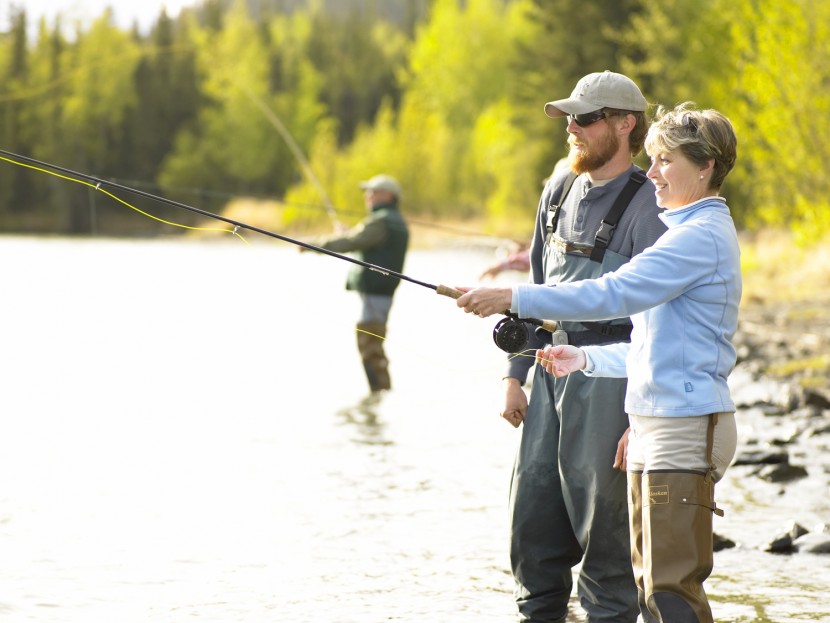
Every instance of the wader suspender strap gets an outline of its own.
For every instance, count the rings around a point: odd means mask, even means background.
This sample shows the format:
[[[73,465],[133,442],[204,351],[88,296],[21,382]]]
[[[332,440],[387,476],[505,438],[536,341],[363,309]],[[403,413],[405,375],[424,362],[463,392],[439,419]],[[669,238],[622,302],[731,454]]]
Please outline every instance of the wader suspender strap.
[[[561,187],[558,194],[554,193],[555,198],[552,197],[550,205],[548,207],[546,227],[546,246],[550,243],[551,238],[555,232],[557,227],[560,209],[578,174],[570,172]]]
[[[603,220],[596,234],[594,245],[590,257],[591,261],[602,262],[606,250],[618,222],[633,197],[647,178],[641,170],[635,170],[630,176],[629,180],[619,194],[611,208]]]
[[[633,197],[647,178],[643,171],[638,169],[633,172],[603,220],[595,238],[595,242],[590,257],[591,261],[602,262],[608,244],[619,220]],[[577,175],[571,171],[565,180],[558,196],[552,200],[547,213],[546,234],[546,246],[549,242],[556,230],[560,209]],[[589,332],[602,335],[617,341],[629,341],[632,328],[630,324],[611,325],[594,322],[580,322]]]
[[[618,222],[633,197],[647,178],[641,170],[634,170],[626,184],[620,192],[611,208],[604,218],[595,238],[594,246],[591,252],[590,259],[597,262],[602,262],[608,245]],[[632,328],[630,324],[609,325],[592,322],[582,322],[581,324],[591,331],[601,334],[610,338],[614,338],[625,341],[629,340]]]

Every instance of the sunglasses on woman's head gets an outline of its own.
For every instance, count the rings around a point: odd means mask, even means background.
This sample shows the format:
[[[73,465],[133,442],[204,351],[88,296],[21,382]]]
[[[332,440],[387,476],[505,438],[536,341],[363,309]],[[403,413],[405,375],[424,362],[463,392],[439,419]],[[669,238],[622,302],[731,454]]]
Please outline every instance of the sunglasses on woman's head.
[[[696,135],[698,130],[698,124],[696,120],[692,117],[691,113],[686,112],[682,119],[682,126],[689,128],[690,132],[694,135]]]

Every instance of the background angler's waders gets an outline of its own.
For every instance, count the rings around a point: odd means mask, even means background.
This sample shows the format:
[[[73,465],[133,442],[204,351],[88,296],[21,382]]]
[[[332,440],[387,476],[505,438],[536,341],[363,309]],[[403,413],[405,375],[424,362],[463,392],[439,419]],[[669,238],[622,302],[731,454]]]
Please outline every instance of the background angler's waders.
[[[384,323],[372,322],[362,322],[357,324],[357,340],[358,348],[369,385],[372,392],[391,389],[391,381],[388,369],[388,362],[383,346],[387,328]]]

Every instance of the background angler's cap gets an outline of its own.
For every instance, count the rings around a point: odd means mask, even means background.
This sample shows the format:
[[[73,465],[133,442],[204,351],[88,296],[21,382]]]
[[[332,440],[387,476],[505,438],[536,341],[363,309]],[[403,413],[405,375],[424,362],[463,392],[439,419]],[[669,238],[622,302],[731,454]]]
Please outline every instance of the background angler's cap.
[[[366,181],[360,183],[360,188],[364,190],[382,190],[390,192],[397,197],[401,197],[401,187],[397,180],[391,176],[381,174],[383,175],[377,175]]]
[[[604,108],[611,108],[632,111],[646,111],[648,104],[637,85],[629,78],[621,74],[609,71],[590,73],[578,81],[569,98],[546,103],[544,108],[546,115],[553,118],[592,112]]]

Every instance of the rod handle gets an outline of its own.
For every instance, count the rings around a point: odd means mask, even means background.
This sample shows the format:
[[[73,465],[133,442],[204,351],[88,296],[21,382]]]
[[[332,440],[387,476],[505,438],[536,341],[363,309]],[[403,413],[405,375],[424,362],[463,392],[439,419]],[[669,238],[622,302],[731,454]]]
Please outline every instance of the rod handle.
[[[437,294],[456,299],[460,298],[464,293],[463,291],[447,286],[438,284],[436,287]],[[556,321],[550,320],[541,320],[540,325],[542,328],[552,333],[558,329],[558,325]]]
[[[541,320],[541,327],[546,330],[552,333],[558,330],[558,322],[551,320]]]
[[[464,292],[448,286],[441,285],[437,285],[436,290],[437,294],[449,297],[455,299],[460,298],[464,293]]]

